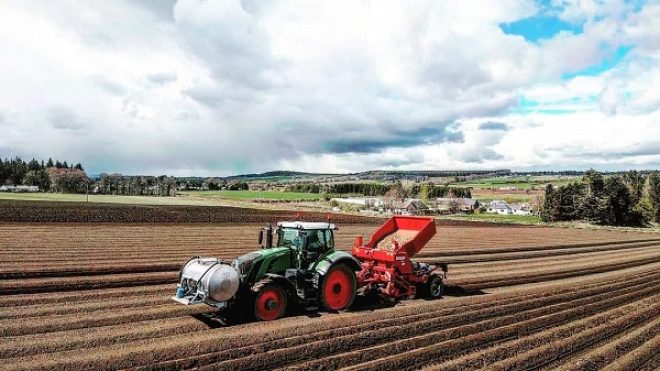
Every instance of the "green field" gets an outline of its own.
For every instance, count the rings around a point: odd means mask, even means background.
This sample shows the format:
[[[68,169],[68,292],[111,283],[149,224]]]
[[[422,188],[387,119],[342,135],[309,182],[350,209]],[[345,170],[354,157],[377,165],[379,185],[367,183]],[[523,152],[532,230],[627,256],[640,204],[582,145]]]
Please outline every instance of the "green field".
[[[518,189],[530,189],[532,186],[538,189],[544,188],[547,184],[551,184],[561,186],[566,185],[573,181],[579,181],[580,177],[569,180],[561,180],[556,176],[532,176],[528,177],[524,176],[512,177],[507,178],[499,177],[495,177],[472,180],[465,182],[454,183],[453,185],[465,187],[471,187],[475,189],[481,189],[507,187],[514,187]]]
[[[501,215],[489,213],[482,213],[476,214],[466,214],[464,215],[458,214],[447,217],[449,219],[471,220],[478,221],[485,221],[509,224],[540,224],[541,222],[540,218],[536,216],[508,215]]]
[[[253,199],[265,199],[288,200],[315,200],[322,199],[323,195],[319,194],[288,192],[266,191],[231,191],[225,190],[223,191],[188,191],[180,193],[182,195],[187,195],[193,197],[198,197],[211,199],[216,198],[234,199],[238,200]]]
[[[488,203],[495,200],[504,200],[508,202],[517,203],[534,203],[537,199],[537,195],[533,194],[528,195],[526,194],[515,194],[500,193],[492,195],[477,195],[473,194],[471,197],[478,200],[482,203]],[[543,194],[540,195],[543,196]]]
[[[0,199],[13,200],[36,201],[74,202],[106,203],[123,204],[154,205],[193,205],[202,206],[215,205],[210,201],[181,197],[140,196],[95,195],[91,193],[88,198],[86,194],[68,194],[46,193],[10,193],[0,192]]]

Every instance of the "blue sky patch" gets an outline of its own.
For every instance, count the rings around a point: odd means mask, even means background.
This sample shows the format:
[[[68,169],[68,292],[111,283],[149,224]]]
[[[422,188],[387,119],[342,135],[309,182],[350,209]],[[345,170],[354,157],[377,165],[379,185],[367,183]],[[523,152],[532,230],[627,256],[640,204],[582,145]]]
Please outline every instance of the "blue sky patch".
[[[552,38],[553,36],[562,31],[568,31],[578,35],[583,32],[582,25],[571,24],[563,21],[556,17],[544,15],[539,15],[510,23],[499,24],[505,34],[519,35],[523,36],[528,42],[537,43],[539,40]]]

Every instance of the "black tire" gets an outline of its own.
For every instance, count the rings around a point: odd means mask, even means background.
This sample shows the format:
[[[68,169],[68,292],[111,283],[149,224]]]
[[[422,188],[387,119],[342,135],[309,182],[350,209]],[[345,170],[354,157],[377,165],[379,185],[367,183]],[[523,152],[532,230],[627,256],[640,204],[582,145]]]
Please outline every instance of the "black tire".
[[[286,292],[281,286],[271,282],[260,282],[252,289],[255,291],[253,303],[253,314],[255,318],[260,321],[269,321],[281,318],[286,313],[288,300]]]
[[[429,277],[429,281],[427,282],[428,288],[427,287],[428,293],[428,297],[434,299],[442,297],[443,292],[444,290],[444,286],[443,282],[442,277],[438,275],[433,274]]]
[[[339,311],[349,308],[354,302],[357,292],[357,280],[355,272],[345,264],[338,263],[332,266],[322,278],[319,287],[319,299],[323,310],[330,311]]]

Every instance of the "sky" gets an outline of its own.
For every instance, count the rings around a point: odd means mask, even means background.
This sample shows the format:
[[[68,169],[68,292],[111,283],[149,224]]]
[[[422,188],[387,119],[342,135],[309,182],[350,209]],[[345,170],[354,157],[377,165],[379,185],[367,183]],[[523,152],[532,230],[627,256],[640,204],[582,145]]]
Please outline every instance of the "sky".
[[[660,169],[660,21],[660,1],[584,0],[339,1],[177,0],[54,1],[4,0],[0,4],[0,158],[57,159],[83,164],[89,174],[110,173],[187,176],[222,176],[278,170],[341,173],[381,169],[414,170],[511,169],[515,171],[589,169],[603,170]]]

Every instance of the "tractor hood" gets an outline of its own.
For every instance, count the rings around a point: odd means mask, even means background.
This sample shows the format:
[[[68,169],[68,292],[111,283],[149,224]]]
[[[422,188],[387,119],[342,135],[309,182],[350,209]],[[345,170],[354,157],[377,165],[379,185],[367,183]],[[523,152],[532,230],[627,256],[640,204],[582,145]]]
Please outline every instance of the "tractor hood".
[[[240,275],[244,275],[248,273],[256,262],[260,261],[270,256],[274,256],[289,251],[289,248],[279,247],[274,248],[266,249],[255,251],[242,255],[238,257],[232,262],[232,266],[238,271]]]

